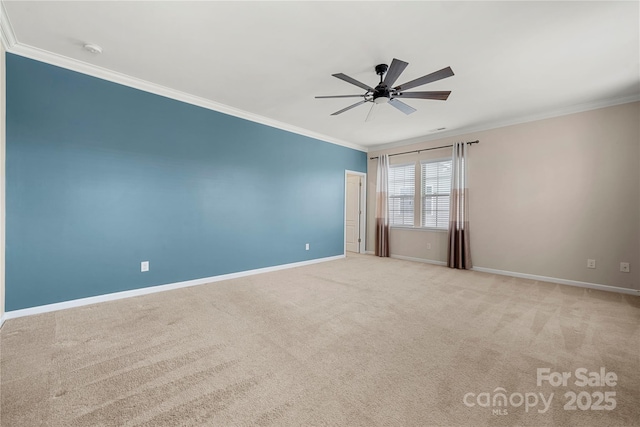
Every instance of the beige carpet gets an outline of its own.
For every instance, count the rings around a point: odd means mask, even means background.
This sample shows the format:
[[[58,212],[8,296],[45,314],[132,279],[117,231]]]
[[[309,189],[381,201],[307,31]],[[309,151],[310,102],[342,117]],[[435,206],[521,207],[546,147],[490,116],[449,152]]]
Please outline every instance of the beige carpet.
[[[356,255],[343,260],[7,321],[0,332],[1,364],[1,426],[244,426],[480,426],[484,425],[635,426],[640,425],[640,298],[398,260]],[[616,386],[577,387],[575,369],[599,371],[601,366],[617,375]],[[537,367],[573,373],[566,387],[536,386]],[[591,410],[591,405],[605,392],[615,392],[614,410]],[[494,390],[501,386],[514,405],[493,406]],[[576,410],[565,410],[566,392],[584,393]],[[541,393],[546,400],[554,392],[546,412],[542,402],[532,403]],[[529,406],[516,406],[522,398],[531,401]]]

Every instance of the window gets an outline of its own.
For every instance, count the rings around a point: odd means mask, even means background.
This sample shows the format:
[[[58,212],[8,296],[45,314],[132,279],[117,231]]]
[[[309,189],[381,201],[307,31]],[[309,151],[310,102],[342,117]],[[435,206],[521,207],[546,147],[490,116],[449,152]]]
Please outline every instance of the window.
[[[395,226],[421,227],[435,229],[448,229],[449,224],[450,194],[452,179],[452,159],[442,159],[433,161],[425,161],[420,164],[420,188],[415,188],[417,163],[389,166],[389,215],[390,225]]]
[[[389,215],[390,225],[397,225],[414,226],[414,218],[415,176],[415,164],[391,166],[389,169],[389,196]]]
[[[447,229],[449,220],[450,191],[451,183],[452,161],[450,159],[438,161],[426,162],[421,164],[421,177],[422,205],[421,225],[424,227]]]

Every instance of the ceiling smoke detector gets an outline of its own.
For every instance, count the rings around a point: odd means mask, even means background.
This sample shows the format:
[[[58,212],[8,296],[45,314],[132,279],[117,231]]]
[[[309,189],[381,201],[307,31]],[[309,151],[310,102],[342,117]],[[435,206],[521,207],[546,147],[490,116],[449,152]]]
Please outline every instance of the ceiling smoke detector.
[[[101,54],[102,52],[102,48],[99,46],[95,44],[85,44],[83,48],[93,54]]]

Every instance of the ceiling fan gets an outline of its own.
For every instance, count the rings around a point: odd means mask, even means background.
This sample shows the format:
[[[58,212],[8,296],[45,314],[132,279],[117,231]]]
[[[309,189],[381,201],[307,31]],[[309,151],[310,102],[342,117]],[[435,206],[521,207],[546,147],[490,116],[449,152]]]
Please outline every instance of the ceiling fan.
[[[408,63],[394,58],[390,66],[383,64],[375,65],[375,73],[380,76],[380,83],[374,88],[342,73],[333,74],[333,76],[366,90],[363,95],[348,95],[318,96],[314,98],[338,98],[361,97],[361,101],[333,113],[330,115],[337,115],[368,102],[372,102],[372,106],[365,121],[371,120],[375,105],[387,103],[408,115],[416,111],[416,109],[399,100],[403,98],[446,100],[452,91],[432,91],[404,92],[409,89],[449,77],[454,75],[452,69],[448,67],[397,86],[392,87],[400,75],[408,65]]]

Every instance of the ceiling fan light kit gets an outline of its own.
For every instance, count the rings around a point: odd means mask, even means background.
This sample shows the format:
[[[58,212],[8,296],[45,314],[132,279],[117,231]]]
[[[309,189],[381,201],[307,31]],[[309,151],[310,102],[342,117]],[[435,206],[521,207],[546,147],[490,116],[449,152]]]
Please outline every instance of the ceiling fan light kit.
[[[394,58],[390,66],[383,64],[375,65],[375,73],[380,76],[380,81],[375,88],[365,84],[342,73],[333,74],[333,76],[354,85],[367,91],[362,95],[347,95],[317,96],[318,99],[335,98],[362,97],[363,100],[333,113],[330,115],[338,115],[367,102],[372,102],[372,106],[367,118],[367,122],[372,118],[373,109],[376,105],[387,103],[408,115],[417,110],[397,98],[429,99],[446,101],[452,91],[436,91],[404,92],[409,89],[449,77],[454,75],[452,69],[448,67],[403,84],[393,87],[393,85],[404,70],[408,65],[408,63]]]

